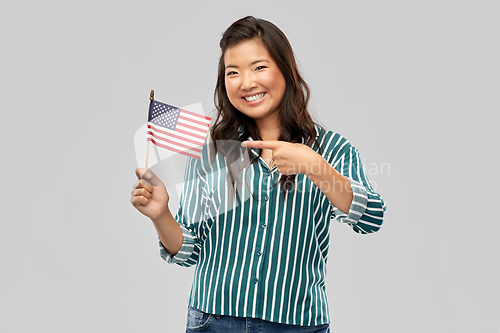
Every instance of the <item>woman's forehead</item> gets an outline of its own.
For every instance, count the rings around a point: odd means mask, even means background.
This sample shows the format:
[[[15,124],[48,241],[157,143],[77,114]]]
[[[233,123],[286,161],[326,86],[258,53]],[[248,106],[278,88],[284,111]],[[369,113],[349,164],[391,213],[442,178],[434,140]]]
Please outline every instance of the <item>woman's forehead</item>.
[[[270,61],[273,61],[268,51],[263,42],[259,39],[253,39],[244,41],[230,47],[225,51],[224,56],[224,62],[226,65],[231,65],[231,62],[235,61],[240,62],[248,61],[253,62],[259,59]]]

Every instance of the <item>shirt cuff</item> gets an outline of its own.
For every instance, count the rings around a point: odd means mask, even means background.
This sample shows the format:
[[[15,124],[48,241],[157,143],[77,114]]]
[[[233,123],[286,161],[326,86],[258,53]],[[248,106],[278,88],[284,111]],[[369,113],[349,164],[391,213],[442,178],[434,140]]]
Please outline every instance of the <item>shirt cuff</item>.
[[[189,259],[194,250],[195,244],[195,237],[191,231],[181,224],[180,226],[183,233],[183,243],[181,247],[175,256],[174,256],[168,252],[160,240],[159,239],[160,255],[167,263],[174,264],[178,264],[183,263]]]
[[[368,198],[367,190],[365,188],[361,183],[348,178],[351,185],[352,192],[353,194],[353,198],[348,214],[345,213],[336,207],[332,204],[330,204],[332,216],[340,223],[346,223],[352,226],[357,224],[361,217],[365,212],[367,208]]]

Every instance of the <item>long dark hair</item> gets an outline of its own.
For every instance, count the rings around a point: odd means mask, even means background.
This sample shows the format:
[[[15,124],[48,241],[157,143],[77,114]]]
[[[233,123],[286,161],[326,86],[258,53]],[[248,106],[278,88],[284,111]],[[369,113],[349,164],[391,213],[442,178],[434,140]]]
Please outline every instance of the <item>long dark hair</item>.
[[[282,31],[271,22],[250,16],[235,21],[223,34],[220,42],[221,54],[218,67],[218,76],[214,96],[214,100],[217,112],[211,132],[215,153],[217,153],[217,142],[221,140],[236,140],[236,145],[247,139],[249,135],[256,140],[261,140],[257,126],[254,120],[239,111],[230,103],[225,86],[225,72],[224,55],[227,49],[242,42],[255,39],[261,40],[272,58],[278,66],[285,78],[286,86],[280,108],[281,134],[278,140],[294,143],[301,142],[311,147],[316,140],[316,131],[313,120],[308,111],[308,104],[310,97],[310,91],[307,84],[300,75],[291,45]],[[238,157],[238,149],[234,146],[219,147],[225,156],[228,173],[228,181],[234,186],[237,176],[229,167]],[[279,180],[283,184],[285,197],[295,179],[295,175],[283,176]],[[260,156],[263,150],[259,150],[259,155],[254,157],[248,148],[250,162],[254,163]],[[244,132],[238,138],[240,126],[243,126]]]

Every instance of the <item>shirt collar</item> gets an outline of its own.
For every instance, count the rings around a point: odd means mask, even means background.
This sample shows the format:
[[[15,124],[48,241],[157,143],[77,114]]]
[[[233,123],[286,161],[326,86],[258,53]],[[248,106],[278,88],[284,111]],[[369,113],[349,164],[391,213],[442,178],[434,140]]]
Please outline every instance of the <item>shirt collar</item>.
[[[244,126],[242,125],[240,125],[238,129],[238,138],[242,137],[241,136],[244,132]],[[320,137],[319,136],[319,129],[317,125],[316,124],[314,125],[316,132],[316,138]],[[302,138],[302,143],[304,143],[304,138]],[[251,137],[248,138],[252,139]]]

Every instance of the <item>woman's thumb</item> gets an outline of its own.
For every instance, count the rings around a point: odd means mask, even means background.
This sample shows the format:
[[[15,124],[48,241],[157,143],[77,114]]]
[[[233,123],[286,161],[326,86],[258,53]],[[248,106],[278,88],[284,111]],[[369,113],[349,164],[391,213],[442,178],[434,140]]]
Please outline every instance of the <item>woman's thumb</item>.
[[[136,170],[136,174],[138,178],[138,179],[142,179],[147,181],[148,182],[153,186],[158,187],[165,187],[162,181],[149,169],[141,168],[137,168]]]

